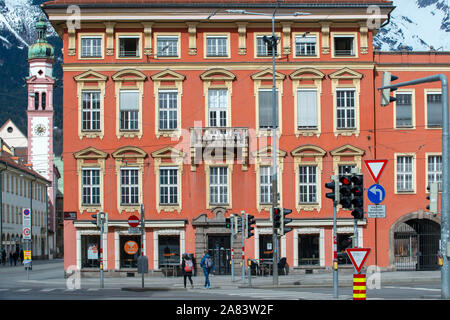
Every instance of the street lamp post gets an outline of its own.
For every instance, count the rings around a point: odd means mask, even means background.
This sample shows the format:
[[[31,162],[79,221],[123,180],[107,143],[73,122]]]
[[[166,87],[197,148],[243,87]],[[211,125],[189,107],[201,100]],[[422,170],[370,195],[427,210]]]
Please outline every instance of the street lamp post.
[[[275,18],[277,15],[278,4],[272,14],[266,13],[254,12],[243,10],[225,10],[229,13],[235,13],[248,15],[271,16],[272,30],[272,36],[270,40],[266,38],[264,39],[267,44],[271,46],[272,50],[272,122],[272,175],[271,179],[272,185],[272,218],[275,213],[275,209],[278,205],[278,198],[277,155],[277,135],[276,135],[278,123],[278,116],[276,99],[277,99],[276,87],[275,62],[275,56],[278,40],[275,34]],[[278,257],[279,253],[278,248],[278,232],[273,223],[272,224],[272,237],[273,259],[273,284],[278,286]],[[293,16],[309,15],[309,13],[297,12],[293,14],[281,14],[277,16]]]

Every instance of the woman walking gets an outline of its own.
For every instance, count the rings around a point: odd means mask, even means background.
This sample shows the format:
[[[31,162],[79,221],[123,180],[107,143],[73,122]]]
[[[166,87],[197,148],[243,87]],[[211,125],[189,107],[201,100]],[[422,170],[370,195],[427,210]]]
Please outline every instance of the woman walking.
[[[186,253],[184,253],[182,257],[182,269],[184,280],[184,288],[186,288],[186,278],[188,278],[190,282],[191,286],[192,289],[193,287],[192,275],[193,269],[193,262],[190,256]]]

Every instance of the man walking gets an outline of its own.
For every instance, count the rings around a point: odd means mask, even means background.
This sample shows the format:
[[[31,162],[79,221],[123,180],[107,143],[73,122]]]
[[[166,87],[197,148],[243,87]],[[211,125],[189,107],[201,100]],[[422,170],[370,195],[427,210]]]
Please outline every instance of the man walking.
[[[210,286],[209,275],[211,271],[214,271],[214,266],[211,258],[208,252],[208,250],[205,250],[204,255],[200,263],[201,268],[202,267],[205,277],[205,281],[204,288],[206,289],[210,289]]]

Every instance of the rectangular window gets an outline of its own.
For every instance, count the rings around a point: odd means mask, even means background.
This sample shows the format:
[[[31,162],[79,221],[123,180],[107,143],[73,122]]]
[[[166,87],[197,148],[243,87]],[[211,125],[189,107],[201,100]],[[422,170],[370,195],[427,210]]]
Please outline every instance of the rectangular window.
[[[349,90],[339,90],[336,92],[337,102],[337,129],[356,129],[355,114],[355,90]]]
[[[160,204],[165,205],[178,204],[178,168],[160,168]]]
[[[138,57],[140,56],[140,52],[139,48],[140,44],[140,40],[138,36],[120,36],[119,39],[119,57],[123,58],[130,57]]]
[[[225,36],[207,36],[206,39],[206,43],[207,51],[206,53],[207,57],[225,57],[228,55],[227,50],[227,37]]]
[[[102,57],[102,38],[100,37],[82,37],[81,40],[81,57],[83,58],[87,58]]]
[[[334,50],[335,56],[353,56],[355,55],[354,48],[354,36],[349,36],[345,35],[339,36],[335,35],[334,38]]]
[[[162,57],[178,57],[178,37],[176,36],[158,36],[157,39],[157,56]]]
[[[396,127],[412,127],[413,123],[412,122],[412,94],[410,93],[397,93],[396,96]]]
[[[272,203],[272,195],[273,191],[272,184],[272,167],[270,166],[261,166],[260,169],[260,203],[263,204],[268,204]]]
[[[318,126],[317,103],[317,89],[299,89],[297,92],[297,100],[298,104],[297,115],[297,121],[298,129],[316,129]]]
[[[427,96],[427,127],[442,127],[442,95],[439,93],[428,93]]]
[[[173,90],[169,91],[163,90],[165,91],[160,90],[158,95],[159,103],[159,130],[173,130],[177,129],[177,100],[178,92]]]
[[[271,40],[271,36],[257,36],[256,41],[257,41],[256,46],[257,44],[257,56],[260,57],[272,57],[273,52],[272,51],[272,46],[268,45]],[[277,46],[275,46],[275,51],[274,53],[276,57],[278,53],[277,50]]]
[[[208,92],[209,127],[227,127],[227,120],[228,98],[228,93],[227,89],[209,89]]]
[[[139,203],[139,170],[134,168],[121,168],[121,205],[135,205]]]
[[[100,131],[100,91],[82,91],[82,131]]]
[[[356,165],[339,165],[338,168],[338,175],[343,175],[350,174],[352,169],[356,168]]]
[[[314,36],[296,36],[295,39],[296,56],[316,56],[316,37]]]
[[[318,203],[317,194],[317,166],[299,166],[299,203]]]
[[[413,178],[413,156],[397,156],[397,191],[404,192],[409,192],[414,191]]]
[[[83,205],[100,205],[100,169],[82,169],[82,201]]]
[[[210,204],[228,204],[228,167],[210,167]]]
[[[260,89],[258,93],[259,103],[259,128],[273,128],[273,96],[272,89]],[[277,117],[276,122],[276,127],[278,127],[278,89],[276,92],[275,105]]]
[[[319,235],[299,235],[298,242],[298,265],[319,265]]]
[[[139,106],[139,91],[121,90],[120,93],[120,130],[126,131],[127,130],[133,131],[138,130],[139,126],[138,124]]]
[[[432,182],[433,183],[437,182],[438,183],[439,191],[442,191],[442,156],[428,156],[428,186],[430,186]]]

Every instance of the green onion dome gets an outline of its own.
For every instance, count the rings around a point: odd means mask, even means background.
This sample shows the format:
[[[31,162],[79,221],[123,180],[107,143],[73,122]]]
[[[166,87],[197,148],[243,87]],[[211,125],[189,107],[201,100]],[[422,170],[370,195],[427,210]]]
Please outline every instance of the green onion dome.
[[[36,59],[40,58],[47,59],[54,59],[54,50],[53,46],[48,43],[46,39],[46,35],[47,25],[44,18],[41,16],[39,20],[36,24],[36,28],[38,37],[37,38],[37,42],[29,47],[28,55],[28,59]]]

